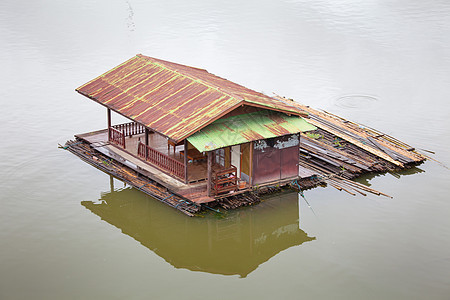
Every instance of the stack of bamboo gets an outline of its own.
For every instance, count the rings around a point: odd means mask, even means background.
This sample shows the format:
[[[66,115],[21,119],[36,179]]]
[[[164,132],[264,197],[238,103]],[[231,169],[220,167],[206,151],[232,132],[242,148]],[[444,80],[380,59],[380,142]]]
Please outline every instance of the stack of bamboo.
[[[219,205],[223,208],[227,210],[231,209],[235,209],[243,206],[247,206],[256,204],[260,202],[260,198],[256,195],[253,193],[245,193],[243,194],[221,198],[218,202]]]
[[[379,195],[387,195],[350,180],[366,173],[377,172],[391,172],[413,167],[425,161],[428,157],[409,145],[374,129],[360,124],[355,123],[325,111],[319,111],[291,100],[290,104],[308,113],[309,117],[307,121],[318,128],[312,132],[302,133],[300,147],[299,166],[307,174],[315,174],[328,184],[340,190],[345,191],[353,195],[357,193],[365,195],[367,191]],[[285,102],[290,100],[282,97],[276,97]]]

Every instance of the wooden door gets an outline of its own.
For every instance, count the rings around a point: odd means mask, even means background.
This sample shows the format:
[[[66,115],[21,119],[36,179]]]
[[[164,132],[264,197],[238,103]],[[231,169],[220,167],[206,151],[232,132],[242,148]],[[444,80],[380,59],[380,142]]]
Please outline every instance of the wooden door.
[[[236,167],[237,171],[237,176],[240,177],[240,173],[241,173],[240,169],[241,157],[241,149],[240,145],[236,145],[231,147],[231,164]]]
[[[260,184],[298,176],[299,144],[299,135],[287,135],[280,137],[269,139],[256,141],[254,144],[253,153],[253,185]]]

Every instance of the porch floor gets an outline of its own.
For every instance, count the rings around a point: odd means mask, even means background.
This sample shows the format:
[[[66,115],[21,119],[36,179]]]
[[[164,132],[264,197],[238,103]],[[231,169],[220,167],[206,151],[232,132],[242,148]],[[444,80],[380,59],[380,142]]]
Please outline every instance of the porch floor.
[[[189,185],[165,173],[158,168],[154,166],[149,162],[145,162],[137,156],[137,147],[139,138],[143,143],[145,139],[144,134],[140,134],[125,138],[125,149],[108,142],[107,129],[97,131],[76,135],[76,137],[87,142],[94,148],[101,153],[126,165],[134,169],[140,173],[152,179],[176,193],[196,203],[206,203],[216,200],[212,197],[208,197],[206,180],[207,176],[207,165],[206,160],[192,161],[188,161],[188,177]],[[166,139],[158,134],[154,133],[149,135],[149,146],[158,151],[183,163],[185,162],[180,152],[184,150],[184,145],[169,148]],[[213,169],[219,169],[220,166],[213,164]]]
[[[184,145],[180,145],[175,147],[169,146],[166,138],[156,133],[149,134],[149,146],[154,149],[184,164],[184,159],[180,151],[184,151]],[[207,179],[207,166],[206,159],[202,160],[190,161],[188,163],[188,179],[189,183],[204,181]],[[95,146],[96,145],[108,144],[107,129],[94,132],[76,135],[76,137],[82,138]],[[128,152],[134,156],[138,157],[137,149],[138,145],[138,141],[144,142],[145,140],[144,134],[138,134],[131,137],[125,137],[125,151]],[[213,165],[213,169],[218,169],[218,165]],[[119,146],[119,150],[122,150]]]

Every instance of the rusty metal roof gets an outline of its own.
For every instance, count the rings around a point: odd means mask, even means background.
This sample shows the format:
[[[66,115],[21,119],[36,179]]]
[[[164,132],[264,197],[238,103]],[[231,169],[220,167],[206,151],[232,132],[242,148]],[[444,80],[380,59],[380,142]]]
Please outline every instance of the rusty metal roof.
[[[295,133],[308,131],[318,129],[310,124],[302,118],[297,116],[289,116],[283,113],[272,111],[263,110],[261,111],[235,116],[217,120],[188,137],[188,141],[201,152],[209,151],[229,146],[236,145],[252,141],[271,138]]]
[[[253,106],[301,116],[307,116],[305,112],[283,101],[275,99],[214,75],[205,70],[169,62],[145,56],[139,54],[100,76],[76,89],[80,93],[131,119],[148,127],[164,135],[177,142],[182,140],[241,105]]]

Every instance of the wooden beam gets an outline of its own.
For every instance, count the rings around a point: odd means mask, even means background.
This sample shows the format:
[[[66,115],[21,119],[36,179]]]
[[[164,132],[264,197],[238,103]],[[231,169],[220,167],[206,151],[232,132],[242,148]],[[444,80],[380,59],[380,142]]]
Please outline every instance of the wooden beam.
[[[185,152],[184,159],[184,167],[185,179],[185,183],[188,184],[188,157],[187,153],[188,147],[188,142],[186,138],[184,141],[184,154]]]
[[[108,107],[107,110],[107,121],[108,137],[108,141],[110,141],[111,136],[109,135],[111,135],[109,127],[110,129],[111,125],[111,111]]]
[[[148,152],[147,148],[149,145],[149,131],[148,127],[145,127],[145,147],[146,145],[145,150],[145,158],[147,161],[148,157]]]
[[[207,193],[208,197],[211,197],[212,176],[212,153],[213,152],[209,151],[207,153]]]

